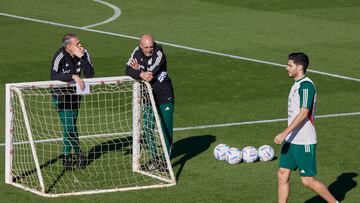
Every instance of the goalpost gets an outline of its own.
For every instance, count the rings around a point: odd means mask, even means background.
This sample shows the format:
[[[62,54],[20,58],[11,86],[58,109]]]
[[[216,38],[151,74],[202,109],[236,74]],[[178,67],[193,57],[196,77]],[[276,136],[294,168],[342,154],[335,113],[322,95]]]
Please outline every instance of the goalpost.
[[[15,186],[42,196],[51,197],[121,191],[172,186],[176,183],[163,135],[162,126],[154,100],[150,83],[136,81],[126,76],[114,77],[83,79],[90,87],[90,93],[79,96],[76,92],[75,84],[58,81],[49,81],[6,84],[6,113],[5,182]],[[72,135],[67,134],[69,129],[64,123],[70,117],[60,109],[56,98],[66,98],[62,101],[77,103],[71,114],[74,122]],[[80,147],[85,163],[81,168],[75,152],[75,146]],[[70,170],[63,166],[67,156],[71,162]],[[65,155],[65,146],[72,148],[70,154]],[[64,144],[70,140],[71,145]],[[70,103],[71,109],[75,105]]]

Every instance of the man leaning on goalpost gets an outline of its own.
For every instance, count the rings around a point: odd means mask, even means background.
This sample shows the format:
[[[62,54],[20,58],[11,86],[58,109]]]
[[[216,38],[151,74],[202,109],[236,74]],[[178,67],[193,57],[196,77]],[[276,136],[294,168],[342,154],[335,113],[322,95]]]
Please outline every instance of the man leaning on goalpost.
[[[167,72],[167,66],[166,57],[161,46],[156,43],[151,35],[146,34],[141,37],[139,46],[135,48],[126,65],[126,74],[134,79],[147,81],[151,84],[156,105],[159,113],[167,150],[170,155],[173,138],[173,123],[174,101],[174,93],[171,80]],[[152,114],[151,105],[144,108],[144,114],[143,119],[144,123],[145,141],[148,146],[152,160],[147,164],[147,168],[150,170],[157,168],[153,165],[158,165],[161,158],[157,156],[157,148],[153,132],[155,125],[153,112]]]
[[[73,163],[71,155],[72,148],[73,149],[77,159],[77,164],[79,168],[86,168],[86,162],[85,158],[81,152],[76,123],[78,116],[80,105],[81,96],[74,94],[76,92],[75,87],[65,87],[61,88],[53,88],[52,92],[52,100],[58,113],[64,130],[63,135],[63,145],[64,157],[63,164],[65,170],[73,170]],[[94,70],[91,62],[89,53],[82,46],[78,37],[73,34],[66,34],[62,40],[63,45],[55,54],[52,61],[51,72],[50,76],[51,80],[59,80],[65,82],[76,82],[82,90],[85,88],[84,83],[80,76],[82,71],[84,73],[85,77],[90,78],[94,77]]]
[[[290,189],[289,178],[292,170],[296,170],[298,168],[303,185],[311,189],[317,193],[329,203],[336,203],[338,202],[323,183],[315,179],[316,171],[316,134],[314,124],[314,119],[316,95],[316,90],[313,81],[305,75],[309,62],[308,56],[303,53],[302,52],[289,54],[288,59],[287,69],[289,77],[294,79],[295,82],[290,91],[288,99],[288,127],[282,132],[275,137],[274,141],[277,145],[283,143],[279,164],[278,177],[278,203],[286,203],[287,201]]]

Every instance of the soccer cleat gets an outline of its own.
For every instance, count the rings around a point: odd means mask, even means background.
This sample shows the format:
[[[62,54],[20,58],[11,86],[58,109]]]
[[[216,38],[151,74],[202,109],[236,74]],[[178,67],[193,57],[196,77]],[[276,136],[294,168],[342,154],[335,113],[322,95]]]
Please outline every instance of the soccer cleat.
[[[146,164],[142,165],[141,164],[141,169],[144,170],[149,170],[147,171],[156,170],[160,170],[162,172],[166,171],[167,167],[166,166],[166,160],[164,156],[162,155],[158,156],[156,157],[158,158],[148,161]]]
[[[73,169],[72,164],[73,164],[71,156],[67,155],[64,155],[63,162],[63,164],[65,171],[71,171]]]
[[[157,166],[160,171],[165,172],[167,168],[166,159],[163,155],[159,155],[161,156],[158,156],[157,162]]]
[[[81,153],[77,155],[77,167],[81,169],[85,169],[87,165],[87,160]]]
[[[159,168],[159,162],[155,160],[151,160],[146,163],[147,164],[141,165],[141,169],[144,170],[146,170],[151,171],[156,169]]]
[[[152,165],[152,161],[150,161],[140,166],[141,168],[141,170],[148,171],[156,169],[155,168],[153,164]]]

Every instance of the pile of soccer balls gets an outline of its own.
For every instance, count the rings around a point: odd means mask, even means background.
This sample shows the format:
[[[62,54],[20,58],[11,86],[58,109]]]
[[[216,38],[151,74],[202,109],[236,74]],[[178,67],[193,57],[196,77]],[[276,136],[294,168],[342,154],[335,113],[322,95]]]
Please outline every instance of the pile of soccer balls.
[[[218,144],[214,149],[214,157],[218,160],[225,160],[227,163],[232,164],[237,164],[241,162],[242,161],[246,163],[256,162],[259,158],[261,162],[262,161],[269,161],[273,159],[274,157],[274,150],[271,146],[267,145],[260,146],[257,150],[256,148],[252,146],[248,146],[244,148],[241,151],[239,148],[231,147],[231,149],[228,145],[224,144]]]

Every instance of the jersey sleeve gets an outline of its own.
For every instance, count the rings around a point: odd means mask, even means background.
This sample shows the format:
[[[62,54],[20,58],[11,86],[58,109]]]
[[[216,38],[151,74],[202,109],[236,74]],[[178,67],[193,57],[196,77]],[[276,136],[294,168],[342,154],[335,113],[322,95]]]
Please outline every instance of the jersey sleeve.
[[[141,67],[138,69],[137,70],[132,68],[130,65],[131,60],[135,58],[139,61],[140,61],[139,52],[139,47],[136,47],[130,57],[128,61],[125,66],[125,69],[126,75],[132,77],[134,79],[139,80],[141,79],[140,74],[143,71],[139,70],[141,69]]]
[[[90,55],[88,51],[86,50],[84,50],[84,55],[81,59],[81,64],[80,66],[86,78],[93,78],[94,76],[94,71],[93,64],[92,64]]]
[[[315,98],[316,91],[315,87],[311,82],[307,81],[300,83],[299,93],[300,99],[300,108],[303,108],[310,109],[313,107],[313,103]]]
[[[73,81],[72,80],[72,74],[64,74],[60,72],[62,71],[64,64],[64,54],[61,52],[57,52],[54,56],[52,61],[50,75],[50,79],[53,80],[59,80],[65,82]]]

